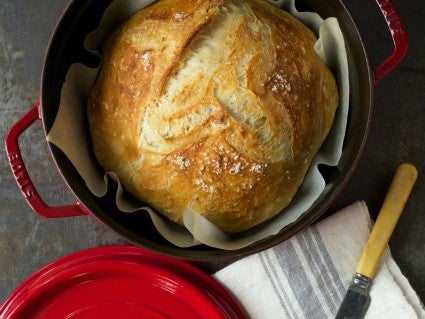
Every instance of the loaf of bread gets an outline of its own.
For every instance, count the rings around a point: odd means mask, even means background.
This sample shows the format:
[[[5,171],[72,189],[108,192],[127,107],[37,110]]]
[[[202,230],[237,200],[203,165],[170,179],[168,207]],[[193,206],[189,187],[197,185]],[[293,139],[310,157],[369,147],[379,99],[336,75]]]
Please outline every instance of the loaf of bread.
[[[127,191],[173,221],[181,224],[184,211],[188,208],[195,210],[222,230],[230,233],[243,231],[271,218],[288,205],[302,183],[311,162],[331,128],[338,103],[338,90],[333,76],[313,48],[317,38],[308,28],[286,12],[262,0],[160,0],[137,13],[113,32],[104,45],[102,62],[98,77],[88,102],[88,119],[95,156],[105,170],[115,172]]]

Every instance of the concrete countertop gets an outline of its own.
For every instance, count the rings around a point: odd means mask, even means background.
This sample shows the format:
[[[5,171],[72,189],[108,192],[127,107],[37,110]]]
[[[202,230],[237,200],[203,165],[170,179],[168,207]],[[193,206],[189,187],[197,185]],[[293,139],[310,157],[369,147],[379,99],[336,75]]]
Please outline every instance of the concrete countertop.
[[[338,200],[329,210],[329,214],[357,200],[365,200],[374,219],[379,209],[395,170],[400,163],[407,161],[417,165],[419,178],[390,243],[390,247],[394,258],[422,300],[425,300],[425,187],[424,179],[425,167],[425,101],[425,50],[425,34],[422,30],[422,19],[425,14],[425,2],[418,0],[393,0],[409,38],[409,49],[407,55],[400,65],[378,84],[375,90],[373,117],[369,136],[364,153],[352,178]],[[48,220],[37,217],[28,206],[19,192],[7,163],[3,142],[1,147],[0,176],[0,304],[18,284],[42,266],[66,254],[89,247],[113,244],[126,243],[90,217],[83,217]],[[68,0],[1,0],[0,7],[0,135],[4,137],[8,129],[37,101],[39,94],[40,77],[44,54],[51,32]],[[49,157],[41,124],[38,122],[25,132],[20,141],[28,170],[43,198],[51,205],[59,205],[74,202]],[[393,51],[388,30],[375,2],[371,0],[343,0],[358,25],[373,65],[377,65]],[[198,264],[207,271],[212,272],[223,264]]]

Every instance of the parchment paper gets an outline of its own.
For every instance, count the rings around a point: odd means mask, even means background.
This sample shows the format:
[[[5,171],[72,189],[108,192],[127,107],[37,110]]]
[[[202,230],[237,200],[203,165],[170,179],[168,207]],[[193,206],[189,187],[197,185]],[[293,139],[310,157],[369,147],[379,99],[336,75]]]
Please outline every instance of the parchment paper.
[[[178,247],[189,247],[202,243],[212,247],[228,250],[238,249],[278,233],[281,229],[297,220],[309,208],[325,189],[326,183],[318,168],[319,163],[336,167],[342,154],[342,147],[345,134],[349,103],[348,65],[343,35],[335,18],[321,19],[318,14],[309,12],[298,12],[295,7],[294,0],[267,1],[289,12],[313,30],[319,38],[315,46],[317,52],[336,77],[340,95],[340,101],[331,132],[320,150],[315,157],[303,183],[289,206],[281,213],[258,231],[230,235],[223,232],[196,212],[188,208],[183,217],[185,227],[176,224],[157,214],[150,208],[128,196],[114,173],[99,170],[90,143],[90,138],[85,128],[86,122],[86,103],[98,71],[79,63],[72,65],[68,72],[62,90],[61,101],[57,117],[53,126],[47,137],[48,141],[61,149],[71,161],[86,183],[89,190],[98,197],[105,196],[110,178],[119,184],[116,197],[117,206],[123,213],[148,213],[158,231],[169,241]],[[99,55],[102,43],[112,30],[142,8],[157,0],[114,0],[106,10],[98,28],[87,36],[85,43],[87,50]]]

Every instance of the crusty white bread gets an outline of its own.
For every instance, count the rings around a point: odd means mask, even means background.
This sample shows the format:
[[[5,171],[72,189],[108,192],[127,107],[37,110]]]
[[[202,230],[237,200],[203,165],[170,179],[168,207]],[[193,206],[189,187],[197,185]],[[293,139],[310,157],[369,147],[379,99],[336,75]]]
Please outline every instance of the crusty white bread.
[[[250,228],[276,215],[289,204],[304,178],[306,171],[329,131],[338,102],[338,91],[333,77],[313,48],[316,38],[308,28],[283,10],[278,9],[263,0],[219,0],[187,1],[161,0],[137,13],[114,32],[104,46],[102,66],[88,102],[88,118],[95,155],[106,171],[114,171],[129,192],[175,222],[182,223],[183,212],[189,206],[226,232],[239,232]]]

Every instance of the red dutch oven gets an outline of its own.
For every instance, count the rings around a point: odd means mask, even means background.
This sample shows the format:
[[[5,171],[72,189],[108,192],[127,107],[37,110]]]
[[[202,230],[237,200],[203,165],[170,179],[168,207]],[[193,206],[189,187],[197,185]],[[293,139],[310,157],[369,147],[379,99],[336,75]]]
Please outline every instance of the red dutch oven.
[[[296,1],[298,8],[317,12],[324,18],[332,16],[337,17],[346,42],[350,75],[350,108],[346,135],[342,157],[337,167],[326,169],[327,187],[321,196],[307,212],[294,223],[284,228],[277,234],[255,243],[247,247],[232,251],[221,250],[201,245],[190,248],[179,248],[166,241],[156,230],[147,213],[122,214],[115,206],[114,197],[110,194],[102,198],[95,197],[87,188],[84,182],[68,159],[57,147],[48,143],[52,158],[65,182],[76,199],[74,204],[60,207],[50,207],[43,201],[30,178],[21,155],[18,138],[25,131],[35,122],[41,120],[46,134],[50,131],[58,111],[62,85],[69,67],[74,63],[81,62],[94,68],[99,63],[98,58],[84,49],[84,40],[87,34],[96,28],[104,11],[112,0],[73,0],[65,11],[54,32],[47,50],[42,76],[40,100],[11,128],[6,137],[6,149],[11,169],[24,198],[36,213],[45,218],[58,218],[85,215],[93,217],[116,233],[138,246],[166,255],[196,261],[220,260],[244,256],[266,249],[283,241],[309,225],[325,212],[340,193],[352,174],[361,155],[366,139],[371,116],[374,86],[402,60],[407,50],[407,41],[403,27],[395,8],[390,0],[376,0],[387,22],[394,44],[394,52],[378,67],[370,67],[365,47],[355,23],[343,3],[338,0],[308,0]]]

